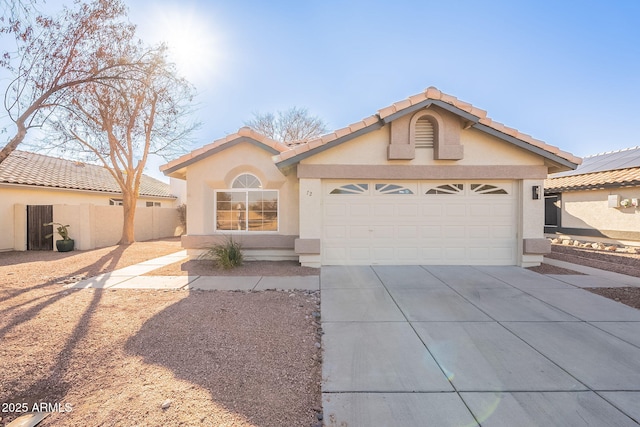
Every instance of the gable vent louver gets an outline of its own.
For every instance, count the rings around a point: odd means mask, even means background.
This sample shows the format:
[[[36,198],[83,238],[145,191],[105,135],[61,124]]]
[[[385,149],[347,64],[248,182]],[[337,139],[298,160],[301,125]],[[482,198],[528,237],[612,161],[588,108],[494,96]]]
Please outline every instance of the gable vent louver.
[[[433,125],[430,120],[426,117],[422,117],[417,120],[415,127],[415,148],[434,148],[434,129]]]

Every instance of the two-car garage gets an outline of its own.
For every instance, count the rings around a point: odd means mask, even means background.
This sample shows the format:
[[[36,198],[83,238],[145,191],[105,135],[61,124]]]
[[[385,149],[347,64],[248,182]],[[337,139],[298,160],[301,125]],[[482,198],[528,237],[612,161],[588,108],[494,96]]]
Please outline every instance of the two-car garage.
[[[363,264],[394,264],[513,265],[517,263],[517,181],[417,181],[323,180],[323,208],[322,265]]]

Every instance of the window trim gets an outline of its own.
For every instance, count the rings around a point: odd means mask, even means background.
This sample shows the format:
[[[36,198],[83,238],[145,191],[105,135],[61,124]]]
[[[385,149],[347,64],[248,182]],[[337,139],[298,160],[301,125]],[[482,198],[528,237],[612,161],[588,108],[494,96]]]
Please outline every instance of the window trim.
[[[252,188],[233,188],[229,189],[218,189],[214,190],[214,210],[213,215],[214,227],[214,231],[219,233],[248,234],[254,235],[257,234],[276,234],[280,233],[280,192],[276,189]],[[232,230],[218,229],[217,212],[218,214],[218,193],[222,192],[226,193],[233,192],[244,193],[246,194],[245,201],[245,214],[248,219],[248,213],[249,201],[248,203],[249,192],[267,192],[265,191],[276,192],[277,197],[276,224],[276,230],[262,230],[252,231],[248,229],[246,230]]]

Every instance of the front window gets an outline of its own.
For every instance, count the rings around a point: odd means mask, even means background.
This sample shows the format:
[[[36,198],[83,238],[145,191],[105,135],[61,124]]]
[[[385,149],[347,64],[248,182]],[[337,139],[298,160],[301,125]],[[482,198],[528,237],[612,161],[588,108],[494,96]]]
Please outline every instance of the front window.
[[[243,174],[236,178],[232,185],[232,189],[215,192],[216,198],[216,230],[221,231],[278,231],[278,190],[262,190],[262,185],[258,178],[249,174]]]

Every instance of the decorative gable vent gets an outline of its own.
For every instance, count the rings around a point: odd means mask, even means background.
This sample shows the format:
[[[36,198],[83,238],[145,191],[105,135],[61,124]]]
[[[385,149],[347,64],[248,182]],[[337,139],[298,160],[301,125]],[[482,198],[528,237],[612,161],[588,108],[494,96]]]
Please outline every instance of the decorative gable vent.
[[[415,125],[415,148],[434,148],[434,128],[432,122],[425,116],[418,119]]]

